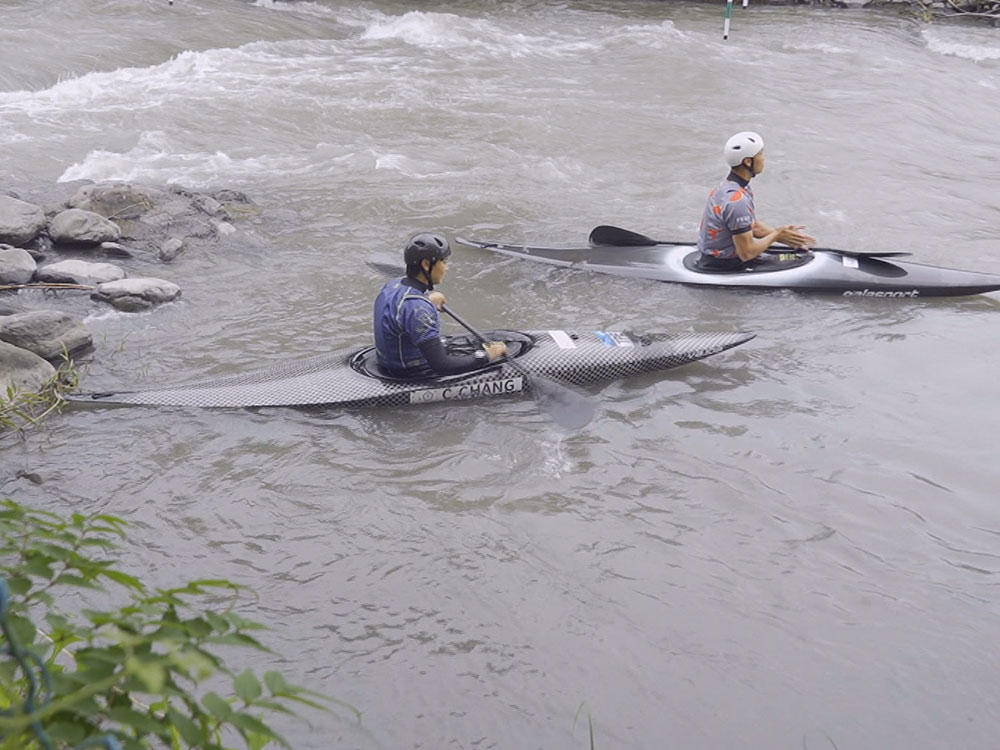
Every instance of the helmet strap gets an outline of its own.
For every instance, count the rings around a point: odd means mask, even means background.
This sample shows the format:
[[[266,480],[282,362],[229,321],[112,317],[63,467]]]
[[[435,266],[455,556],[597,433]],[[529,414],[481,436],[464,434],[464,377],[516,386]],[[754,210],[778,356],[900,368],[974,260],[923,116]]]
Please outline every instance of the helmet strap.
[[[428,259],[429,265],[425,271],[423,271],[423,267],[421,263],[421,269],[423,272],[426,279],[427,291],[432,291],[434,287],[432,277],[432,272],[436,262],[436,260],[432,259]]]

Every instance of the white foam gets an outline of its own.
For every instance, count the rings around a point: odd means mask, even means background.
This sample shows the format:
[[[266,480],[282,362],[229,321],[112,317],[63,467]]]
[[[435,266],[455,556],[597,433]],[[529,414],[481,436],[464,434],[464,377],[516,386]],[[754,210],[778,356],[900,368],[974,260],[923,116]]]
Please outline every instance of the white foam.
[[[471,46],[484,33],[489,36],[490,26],[485,22],[449,13],[438,13],[419,11],[409,11],[399,16],[389,16],[378,14],[368,22],[361,35],[362,40],[399,40],[415,46],[457,48]]]
[[[90,151],[83,160],[69,166],[57,180],[63,182],[85,179],[96,181],[149,181],[170,184],[177,183],[197,188],[211,185],[223,178],[249,177],[281,171],[293,171],[303,168],[302,160],[286,156],[262,155],[242,159],[234,158],[220,150],[213,152],[187,152],[167,133],[160,131],[146,131],[141,134],[138,143],[128,151],[118,152],[98,149]]]
[[[850,54],[853,50],[826,43],[787,42],[782,45],[784,49],[796,52],[818,52],[831,55],[837,55]]]
[[[169,98],[244,87],[272,75],[275,67],[294,68],[298,58],[283,54],[282,50],[294,49],[289,43],[267,42],[254,42],[238,48],[224,48],[201,51],[184,51],[167,61],[150,67],[135,67],[93,72],[60,81],[46,90],[0,92],[0,110],[19,110],[33,117],[65,112],[155,109]],[[295,44],[301,51],[304,41]],[[306,69],[310,67],[304,60],[301,66]]]
[[[339,17],[340,23],[361,27],[360,39],[371,41],[399,41],[410,45],[432,49],[476,49],[492,56],[515,57],[538,56],[548,58],[594,52],[623,43],[657,48],[666,46],[685,36],[670,20],[640,25],[617,26],[605,33],[592,35],[583,30],[535,35],[514,31],[488,19],[474,18],[448,13],[412,10],[397,16],[374,12]]]
[[[985,40],[982,44],[971,41],[979,37],[973,30],[963,29],[960,34],[934,29],[927,29],[920,32],[930,51],[945,56],[952,56],[979,62],[995,60],[1000,60],[1000,42],[996,33],[992,32],[987,36],[981,36]]]

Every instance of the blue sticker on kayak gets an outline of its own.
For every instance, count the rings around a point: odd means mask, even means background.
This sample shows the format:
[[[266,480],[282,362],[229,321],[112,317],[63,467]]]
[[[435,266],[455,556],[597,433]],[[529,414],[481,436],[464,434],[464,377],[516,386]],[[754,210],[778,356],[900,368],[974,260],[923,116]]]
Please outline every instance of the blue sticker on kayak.
[[[626,334],[618,332],[613,332],[593,331],[597,337],[605,346],[614,347],[630,347],[634,345]]]

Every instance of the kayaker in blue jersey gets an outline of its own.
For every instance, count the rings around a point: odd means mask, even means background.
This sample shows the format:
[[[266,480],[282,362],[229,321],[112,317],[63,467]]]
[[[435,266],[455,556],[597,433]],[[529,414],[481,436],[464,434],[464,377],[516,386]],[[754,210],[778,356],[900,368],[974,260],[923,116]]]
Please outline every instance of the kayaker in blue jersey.
[[[817,240],[801,231],[805,227],[797,225],[783,225],[773,229],[761,223],[755,216],[754,197],[749,185],[751,179],[763,171],[765,163],[763,138],[755,132],[745,131],[732,136],[724,146],[724,156],[731,171],[710,194],[699,230],[698,247],[701,253],[698,263],[699,267],[715,270],[737,270],[744,267],[776,243],[783,243],[795,249],[807,249]]]
[[[441,339],[438,310],[447,302],[444,295],[433,288],[444,279],[451,250],[447,238],[435,233],[419,233],[407,242],[404,252],[406,277],[385,283],[374,303],[373,326],[379,368],[392,376],[425,377],[458,373],[480,368],[506,355],[506,345],[502,342],[492,342],[471,354],[448,353]]]

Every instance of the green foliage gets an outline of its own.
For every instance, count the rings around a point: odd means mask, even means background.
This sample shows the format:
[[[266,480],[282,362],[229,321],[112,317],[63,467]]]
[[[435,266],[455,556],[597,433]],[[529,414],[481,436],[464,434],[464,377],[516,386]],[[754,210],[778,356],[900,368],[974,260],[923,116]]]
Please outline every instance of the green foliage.
[[[49,415],[60,410],[65,403],[62,393],[75,390],[79,381],[79,371],[65,351],[62,362],[52,377],[44,383],[38,392],[23,391],[9,385],[5,393],[0,392],[0,435],[6,432],[23,432],[28,426],[36,426]]]
[[[112,736],[125,750],[148,748],[223,750],[225,741],[240,738],[245,747],[256,750],[275,743],[288,748],[287,742],[260,718],[267,712],[295,715],[290,704],[326,710],[323,696],[288,683],[279,672],[266,672],[260,680],[250,669],[234,674],[213,651],[214,647],[234,645],[262,652],[269,651],[253,635],[264,627],[241,616],[233,608],[244,588],[223,579],[202,579],[174,588],[149,591],[138,579],[118,569],[107,557],[125,537],[125,521],[109,514],[73,515],[67,520],[48,512],[29,509],[8,499],[0,502],[0,571],[10,595],[1,605],[0,668],[0,750],[23,750],[46,747],[68,748],[98,735]],[[84,608],[70,614],[58,607],[57,592],[79,591],[72,601],[95,598],[91,592],[111,593],[104,587],[111,584],[127,603],[113,610]],[[231,682],[232,694],[225,697],[211,691],[198,695],[195,690],[208,679],[216,687]],[[30,659],[7,658],[19,651]]]

